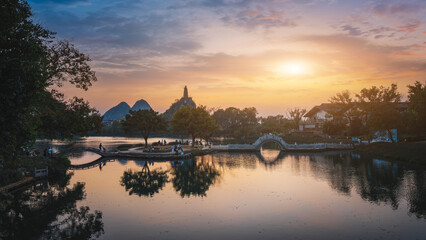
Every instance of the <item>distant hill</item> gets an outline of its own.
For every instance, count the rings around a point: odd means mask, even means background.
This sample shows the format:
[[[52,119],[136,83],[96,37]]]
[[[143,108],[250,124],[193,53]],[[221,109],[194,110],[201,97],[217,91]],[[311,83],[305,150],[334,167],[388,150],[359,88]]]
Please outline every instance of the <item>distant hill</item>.
[[[181,107],[186,106],[192,107],[194,108],[196,107],[196,103],[192,100],[192,97],[189,97],[187,87],[185,86],[184,90],[184,94],[182,98],[173,103],[168,110],[165,111],[163,115],[166,120],[171,120],[175,112],[179,110]]]
[[[146,101],[142,99],[140,100],[139,100],[134,104],[132,108],[125,102],[122,102],[105,112],[103,120],[104,124],[106,122],[111,122],[117,120],[121,120],[125,118],[125,115],[129,113],[129,110],[135,110],[133,111],[140,110],[147,110],[152,108],[150,106]]]
[[[147,110],[151,109],[150,105],[143,99],[142,99],[140,100],[139,100],[135,103],[131,109],[131,110],[135,111],[140,110]]]
[[[113,107],[106,112],[105,113],[103,118],[103,122],[112,121],[123,119],[128,112],[129,114],[130,107],[126,102],[122,102],[117,105]]]

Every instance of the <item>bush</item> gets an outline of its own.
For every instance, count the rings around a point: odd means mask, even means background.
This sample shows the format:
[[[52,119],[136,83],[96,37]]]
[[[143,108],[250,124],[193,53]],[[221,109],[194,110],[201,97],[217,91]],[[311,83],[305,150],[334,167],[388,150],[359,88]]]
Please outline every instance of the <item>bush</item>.
[[[18,171],[14,169],[3,169],[5,170],[0,170],[0,186],[2,186],[15,182],[19,180],[23,177],[21,172]]]
[[[67,170],[71,164],[71,163],[67,156],[63,155],[60,155],[60,156],[49,158],[47,164],[48,162],[49,172],[49,176],[60,176],[65,175]]]

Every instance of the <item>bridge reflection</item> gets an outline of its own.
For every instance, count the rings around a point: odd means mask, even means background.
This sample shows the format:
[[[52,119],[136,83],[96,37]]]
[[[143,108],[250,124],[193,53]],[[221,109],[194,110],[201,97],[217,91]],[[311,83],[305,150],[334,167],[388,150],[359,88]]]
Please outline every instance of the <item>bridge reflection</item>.
[[[100,158],[90,163],[72,167],[75,169],[85,169],[104,166],[108,161],[117,161],[124,165],[128,161],[133,161],[143,169],[129,173],[123,173],[127,179],[124,184],[130,193],[142,196],[151,196],[160,191],[169,182],[181,197],[200,197],[207,196],[209,189],[213,186],[228,172],[232,172],[238,168],[255,169],[261,167],[273,169],[277,168],[282,169],[296,175],[309,176],[327,183],[331,189],[342,195],[357,195],[366,201],[377,204],[390,205],[392,209],[398,209],[401,202],[409,204],[409,213],[424,218],[426,217],[426,179],[425,170],[421,168],[413,168],[402,164],[365,157],[346,151],[340,152],[300,153],[289,153],[273,150],[266,150],[257,154],[253,153],[218,153],[187,160],[163,161],[159,166],[165,168],[162,181],[153,176],[150,169],[158,162],[142,161],[135,159],[116,159]],[[153,191],[150,184],[158,184]],[[131,186],[132,181],[136,182],[138,187]]]

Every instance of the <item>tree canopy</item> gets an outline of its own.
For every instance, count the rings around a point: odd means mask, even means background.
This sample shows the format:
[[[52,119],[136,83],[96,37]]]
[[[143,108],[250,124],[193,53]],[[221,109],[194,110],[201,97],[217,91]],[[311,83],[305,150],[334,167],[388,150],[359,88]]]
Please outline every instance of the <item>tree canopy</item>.
[[[360,94],[355,95],[358,99],[360,105],[359,105],[363,112],[363,118],[364,118],[370,133],[371,134],[379,130],[383,130],[387,131],[393,143],[396,139],[392,139],[391,129],[396,128],[400,126],[401,120],[401,113],[397,109],[397,105],[400,101],[401,97],[400,93],[397,92],[397,84],[393,84],[387,88],[382,86],[378,87],[374,86],[370,88],[365,88],[360,91]]]
[[[135,111],[131,110],[129,112],[125,117],[125,118],[122,122],[123,129],[126,133],[133,132],[140,132],[145,140],[145,146],[148,147],[148,138],[153,132],[165,130],[167,126],[165,120],[162,115],[160,115],[152,109],[147,110],[139,110]]]
[[[292,125],[293,129],[298,129],[299,127],[299,125],[302,120],[302,119],[306,112],[306,109],[296,108],[292,109],[290,109],[287,114],[288,115],[288,119],[292,122]]]
[[[409,110],[414,116],[414,122],[416,126],[416,129],[420,130],[421,132],[425,132],[426,130],[426,83],[423,84],[419,82],[416,82],[412,85],[408,85]]]
[[[194,146],[195,140],[198,137],[207,139],[219,128],[215,120],[211,117],[209,113],[204,106],[198,106],[197,108],[193,108],[188,106],[184,106],[179,109],[173,116],[171,123],[171,128],[173,132],[187,135],[191,136],[192,140],[192,146]]]
[[[54,89],[61,87],[63,83],[68,82],[86,91],[91,84],[97,80],[95,74],[91,69],[88,63],[91,59],[77,50],[72,44],[65,40],[59,41],[55,40],[54,33],[33,22],[31,10],[27,2],[18,0],[0,0],[0,13],[2,20],[0,27],[0,76],[1,80],[0,85],[0,100],[2,104],[2,113],[0,117],[0,141],[2,145],[0,152],[0,158],[7,160],[12,160],[17,158],[20,148],[30,143],[37,137],[71,137],[75,135],[85,135],[91,130],[99,126],[98,121],[100,117],[98,112],[81,99],[75,98],[70,101],[63,101],[63,95]],[[65,116],[71,117],[74,122],[66,121]],[[47,124],[47,119],[50,119],[53,124]]]
[[[257,128],[259,124],[257,117],[257,110],[253,107],[241,109],[232,107],[225,109],[219,109],[214,112],[212,117],[214,118],[220,127],[220,134],[229,137],[233,137],[240,140],[244,142],[248,142],[252,140],[257,137]]]

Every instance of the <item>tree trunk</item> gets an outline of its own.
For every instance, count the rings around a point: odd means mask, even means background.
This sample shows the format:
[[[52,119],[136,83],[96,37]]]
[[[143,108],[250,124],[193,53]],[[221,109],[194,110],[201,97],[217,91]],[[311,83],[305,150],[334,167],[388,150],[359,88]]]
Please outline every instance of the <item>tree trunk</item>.
[[[192,135],[192,147],[194,147],[195,143],[195,136]]]
[[[149,147],[148,146],[148,137],[145,137],[144,135],[145,144],[145,148]]]

